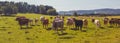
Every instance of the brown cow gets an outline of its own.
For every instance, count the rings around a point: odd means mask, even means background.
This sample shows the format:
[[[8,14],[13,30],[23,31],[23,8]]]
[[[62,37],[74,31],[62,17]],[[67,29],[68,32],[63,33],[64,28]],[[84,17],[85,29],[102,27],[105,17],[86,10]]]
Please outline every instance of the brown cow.
[[[95,20],[93,17],[92,20],[93,24]]]
[[[56,17],[53,21],[52,27],[56,30],[56,33],[58,33],[59,27],[60,29],[63,34],[63,30],[64,24],[63,19],[62,19],[58,17]]]
[[[22,29],[22,26],[25,25],[26,25],[28,29],[29,20],[30,19],[28,19],[24,17],[18,17],[17,16],[16,21],[18,21],[21,29]]]
[[[49,24],[49,19],[44,19],[43,22],[43,28],[47,28]]]
[[[120,19],[118,18],[111,18],[111,21],[110,19],[109,23],[112,27],[113,25],[118,26],[120,25]]]
[[[74,20],[73,19],[69,17],[67,20],[67,25],[70,29],[70,27],[74,27]]]
[[[39,19],[37,18],[35,18],[35,24],[38,25],[38,23]]]
[[[86,29],[88,25],[88,20],[87,19],[83,19],[83,25]]]
[[[109,18],[104,18],[104,25],[107,25],[109,21]]]
[[[43,22],[45,19],[45,18],[46,17],[42,16],[41,15],[40,20],[42,24]]]

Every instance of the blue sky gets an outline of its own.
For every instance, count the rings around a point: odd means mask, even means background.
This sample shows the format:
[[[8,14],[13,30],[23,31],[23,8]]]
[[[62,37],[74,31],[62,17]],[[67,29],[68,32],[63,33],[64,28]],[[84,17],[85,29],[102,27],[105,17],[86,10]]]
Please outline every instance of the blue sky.
[[[107,8],[114,8],[115,9],[120,8],[120,0],[0,0],[1,1],[9,1],[22,2],[26,2],[30,4],[40,5],[40,4],[53,6],[53,7],[57,9],[57,11],[62,11],[75,10],[87,10],[94,9]]]

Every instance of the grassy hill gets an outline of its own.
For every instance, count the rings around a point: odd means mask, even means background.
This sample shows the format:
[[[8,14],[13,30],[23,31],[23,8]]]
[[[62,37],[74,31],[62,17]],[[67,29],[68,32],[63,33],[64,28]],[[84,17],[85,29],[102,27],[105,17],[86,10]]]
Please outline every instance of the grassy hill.
[[[90,17],[81,16],[77,17],[78,19],[87,18],[89,20],[89,24],[88,28],[84,28],[82,29],[87,31],[86,32],[82,32],[78,30],[77,31],[69,29],[66,25],[66,21],[65,22],[64,28],[67,29],[64,31],[68,34],[64,35],[59,35],[54,33],[56,32],[53,30],[47,30],[43,28],[40,22],[38,23],[39,25],[32,26],[32,28],[24,29],[20,29],[20,28],[17,21],[15,21],[15,18],[17,17],[13,17],[3,16],[1,17],[0,18],[0,43],[119,43],[120,41],[120,27],[108,27],[111,25],[103,25],[103,17],[95,17],[95,18],[100,20],[101,23],[103,28],[99,28],[94,25],[91,21]],[[44,16],[50,20],[51,21],[49,17],[51,16],[45,15],[35,14],[31,14],[27,13],[29,14],[19,14],[15,16],[26,16],[28,18],[39,18],[40,16]],[[120,18],[120,16],[109,16],[109,18],[113,18],[112,17],[116,18]],[[51,23],[50,22],[49,27],[51,27]],[[66,18],[69,16],[66,16],[65,19],[66,20]],[[71,17],[73,17],[72,15]]]

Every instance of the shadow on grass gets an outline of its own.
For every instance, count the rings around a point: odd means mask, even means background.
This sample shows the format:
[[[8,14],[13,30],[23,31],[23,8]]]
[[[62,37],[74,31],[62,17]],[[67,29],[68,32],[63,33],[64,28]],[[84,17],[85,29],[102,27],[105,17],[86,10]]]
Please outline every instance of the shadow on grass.
[[[76,31],[80,29],[75,28],[71,28],[71,30],[72,30]]]
[[[6,31],[8,29],[1,29],[0,27],[0,31]]]
[[[69,33],[61,33],[63,34],[58,33],[59,36],[66,35]]]
[[[23,27],[20,29],[32,29],[32,27]]]
[[[74,28],[71,28],[71,30],[78,31],[86,32],[88,30],[82,30]]]
[[[98,27],[101,29],[105,29],[105,27]]]
[[[59,39],[71,39],[76,37],[73,36],[61,36],[63,37],[59,37]]]
[[[113,28],[113,26],[108,26],[108,28]]]

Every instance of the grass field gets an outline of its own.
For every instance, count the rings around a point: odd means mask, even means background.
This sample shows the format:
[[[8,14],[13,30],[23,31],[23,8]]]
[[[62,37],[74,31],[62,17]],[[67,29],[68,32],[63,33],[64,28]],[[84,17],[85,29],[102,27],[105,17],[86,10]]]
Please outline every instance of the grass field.
[[[99,19],[101,23],[103,28],[99,28],[94,25],[91,21],[90,17],[83,17],[81,16],[76,18],[87,18],[89,20],[89,24],[88,28],[84,28],[82,29],[87,31],[86,32],[82,32],[78,30],[77,31],[71,30],[66,26],[66,24],[65,22],[65,26],[64,26],[66,30],[64,31],[68,34],[64,35],[60,35],[54,34],[56,32],[53,30],[47,30],[43,28],[40,22],[39,23],[38,22],[39,26],[35,25],[36,26],[32,26],[32,28],[26,29],[20,29],[20,28],[17,21],[15,21],[15,18],[17,17],[13,17],[4,16],[0,17],[0,43],[120,43],[120,27],[108,27],[111,25],[103,25],[103,21],[101,20],[105,17],[95,17],[93,18]],[[28,18],[39,18],[40,16],[44,16],[49,19],[50,16],[35,14],[19,14],[15,16],[26,16]],[[120,18],[120,16],[107,16],[110,18],[114,18],[112,17],[116,18]],[[51,24],[49,24],[49,27],[51,27]],[[68,16],[65,17],[65,18],[66,19]],[[71,17],[73,17],[72,15]]]

